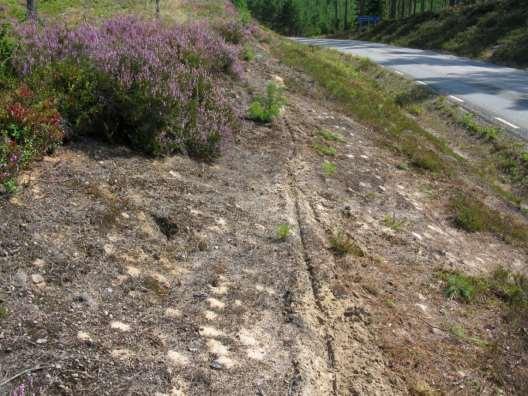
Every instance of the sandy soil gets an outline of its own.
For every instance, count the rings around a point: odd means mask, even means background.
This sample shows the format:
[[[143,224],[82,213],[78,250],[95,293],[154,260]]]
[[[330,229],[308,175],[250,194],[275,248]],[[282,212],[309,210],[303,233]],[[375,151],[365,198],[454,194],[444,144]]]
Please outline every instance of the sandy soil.
[[[453,186],[453,182],[399,167],[403,160],[376,146],[372,132],[333,109],[331,101],[322,102],[312,83],[263,53],[258,61],[249,67],[246,86],[234,89],[241,110],[247,107],[250,91],[260,90],[276,74],[297,88],[288,91],[288,105],[282,118],[267,127],[244,121],[236,140],[226,145],[224,155],[213,164],[199,163],[183,156],[157,160],[144,158],[126,149],[91,141],[72,142],[22,176],[24,188],[18,195],[0,200],[0,298],[10,313],[0,320],[0,375],[7,379],[31,367],[32,375],[23,375],[0,387],[0,395],[8,394],[23,382],[33,395],[325,395],[472,394],[522,393],[521,375],[526,375],[526,352],[521,350],[523,336],[513,332],[497,307],[464,305],[445,299],[435,271],[441,267],[483,275],[500,264],[518,271],[526,271],[526,254],[489,235],[467,234],[453,228],[446,205],[450,190],[459,186],[487,198],[489,192],[476,185]],[[336,158],[323,158],[312,148],[322,128],[339,133],[345,141],[333,143],[337,150]],[[328,241],[336,231],[343,231],[358,247],[358,255],[335,256]],[[464,327],[466,335],[494,343],[494,349],[452,335],[454,325]],[[282,242],[275,237],[278,224],[290,223],[293,234]],[[383,220],[389,215],[405,221],[399,231],[388,228]],[[321,167],[326,159],[338,165],[335,176],[325,176]]]

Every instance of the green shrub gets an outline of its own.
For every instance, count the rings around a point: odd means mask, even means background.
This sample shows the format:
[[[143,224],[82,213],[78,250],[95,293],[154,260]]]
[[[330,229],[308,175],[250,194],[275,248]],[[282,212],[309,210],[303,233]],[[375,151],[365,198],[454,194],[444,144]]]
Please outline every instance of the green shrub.
[[[7,179],[2,182],[6,192],[9,194],[13,194],[17,191],[18,187],[16,181],[13,179]]]
[[[42,97],[36,94],[25,85],[21,85],[18,89],[9,90],[0,94],[0,182],[8,192],[14,192],[16,188],[15,178],[17,173],[24,168],[33,160],[43,155],[51,152],[61,143],[64,136],[63,121],[56,107],[55,101],[47,97]]]
[[[495,295],[513,306],[524,307],[528,306],[528,278],[521,274],[515,274],[503,268],[498,268],[492,275],[490,282],[490,287]]]
[[[416,168],[433,172],[438,172],[443,171],[445,167],[439,155],[434,151],[418,145],[413,141],[404,141],[401,145],[401,151],[410,158],[410,164]]]
[[[243,59],[248,62],[250,62],[254,59],[256,55],[254,49],[248,44],[246,44],[243,49],[242,54]]]
[[[230,21],[219,24],[216,29],[224,39],[226,42],[234,44],[240,44],[244,42],[248,37],[248,33],[246,27],[244,23],[240,21]]]
[[[268,83],[265,96],[257,96],[250,105],[248,113],[250,119],[258,122],[267,123],[271,122],[274,119],[279,116],[286,102],[283,92],[283,88],[272,82]]]
[[[448,298],[453,299],[457,299],[466,302],[471,302],[474,298],[480,289],[477,281],[475,278],[459,274],[451,274],[447,279],[447,285],[445,289],[445,293]]]
[[[146,86],[137,85],[125,90],[110,76],[100,71],[87,62],[83,63],[63,61],[38,70],[30,77],[34,86],[46,86],[58,99],[61,114],[69,121],[75,134],[102,138],[110,142],[125,144],[153,156],[164,155],[184,151],[194,157],[208,159],[215,157],[218,153],[222,134],[217,125],[208,119],[208,128],[203,127],[200,120],[204,109],[221,116],[222,120],[234,125],[236,121],[234,113],[213,99],[214,87],[210,81],[196,78],[196,85],[191,97],[184,102],[168,100],[162,96],[155,96]]]
[[[456,226],[468,232],[477,232],[485,230],[488,228],[489,216],[489,211],[482,202],[460,195],[452,200],[452,206],[455,212],[455,216],[454,221]]]
[[[11,35],[10,28],[9,24],[1,24],[0,27],[0,81],[11,78],[13,76],[14,72],[10,62],[12,54],[15,48],[16,44],[16,39]]]
[[[239,13],[240,19],[241,22],[246,25],[250,23],[251,21],[251,14],[246,0],[233,0],[233,3],[237,9]]]

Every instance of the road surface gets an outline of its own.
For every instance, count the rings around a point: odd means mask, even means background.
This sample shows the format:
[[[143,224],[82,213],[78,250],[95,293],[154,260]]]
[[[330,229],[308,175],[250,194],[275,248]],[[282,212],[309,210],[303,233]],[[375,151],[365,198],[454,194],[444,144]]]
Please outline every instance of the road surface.
[[[398,73],[413,79],[419,84],[426,85],[446,96],[452,101],[459,104],[480,114],[485,118],[501,125],[528,140],[528,71],[499,66],[479,61],[417,49],[402,48],[376,43],[352,40],[297,38],[295,40],[304,44],[328,47],[346,53],[369,58],[373,61]]]

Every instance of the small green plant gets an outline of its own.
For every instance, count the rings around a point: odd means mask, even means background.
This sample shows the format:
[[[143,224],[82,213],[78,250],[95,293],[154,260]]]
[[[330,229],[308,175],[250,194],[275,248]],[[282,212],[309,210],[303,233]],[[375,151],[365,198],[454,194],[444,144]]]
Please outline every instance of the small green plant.
[[[8,179],[3,182],[3,185],[5,189],[8,194],[14,194],[17,190],[18,189],[16,181],[13,179]]]
[[[449,275],[447,279],[447,285],[444,292],[447,298],[453,299],[460,300],[467,303],[471,302],[477,293],[479,289],[477,280],[475,278],[455,273],[456,274]]]
[[[327,130],[321,130],[319,133],[319,134],[324,140],[338,142],[344,142],[344,138],[340,135],[331,131]]]
[[[252,120],[264,123],[268,123],[280,115],[281,112],[286,103],[283,92],[283,88],[272,82],[267,84],[266,96],[257,96],[250,105],[248,113],[248,117]]]
[[[528,307],[528,278],[527,278],[521,274],[514,274],[503,268],[497,268],[492,275],[490,282],[490,287],[495,295],[511,305]]]
[[[337,170],[337,166],[333,163],[329,161],[325,161],[322,165],[322,169],[325,176],[329,177],[334,176]]]
[[[462,118],[459,119],[459,123],[466,129],[470,132],[482,138],[491,141],[495,141],[502,131],[498,128],[490,126],[485,126],[479,123],[471,113],[465,113]]]
[[[517,274],[499,266],[490,276],[482,277],[477,277],[466,275],[456,272],[448,272],[440,271],[439,276],[445,283],[444,293],[446,297],[459,300],[468,303],[474,302],[478,296],[485,300],[491,298],[497,298],[515,308],[528,308],[528,279],[521,274]]]
[[[472,199],[462,195],[459,195],[452,200],[452,206],[455,212],[454,222],[456,226],[468,232],[477,232],[486,230],[488,228],[489,216],[489,210],[479,201],[475,199]]]
[[[8,316],[9,312],[7,308],[2,305],[0,305],[0,320],[6,318]]]
[[[278,240],[283,241],[287,239],[290,236],[291,232],[291,227],[289,224],[285,223],[286,224],[281,224],[277,227],[276,234]]]
[[[418,150],[411,154],[411,163],[414,167],[433,172],[440,172],[444,167],[437,153],[431,150]]]
[[[512,216],[505,215],[489,207],[477,199],[463,193],[458,193],[451,201],[451,206],[454,213],[454,222],[457,227],[469,232],[489,232],[494,234],[506,242],[523,246],[528,245],[528,227]]]
[[[364,257],[365,253],[358,244],[343,231],[336,231],[330,239],[330,245],[332,250],[336,255],[340,256],[344,256],[349,254],[353,255],[357,257]]]
[[[246,44],[243,49],[242,54],[243,59],[248,62],[250,62],[254,59],[256,55],[254,49],[248,44]]]
[[[398,231],[405,227],[405,226],[407,222],[405,219],[398,219],[393,213],[392,215],[386,214],[383,220],[383,224],[387,227],[393,229],[394,231]]]
[[[328,146],[321,144],[315,143],[314,145],[313,143],[313,148],[316,150],[318,154],[322,155],[331,156],[335,156],[337,152],[337,151],[334,147]]]

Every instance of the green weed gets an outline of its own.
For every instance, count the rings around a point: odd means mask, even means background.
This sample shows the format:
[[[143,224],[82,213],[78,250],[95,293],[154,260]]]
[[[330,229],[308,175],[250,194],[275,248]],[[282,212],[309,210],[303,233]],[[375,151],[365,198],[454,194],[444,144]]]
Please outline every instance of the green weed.
[[[281,241],[285,241],[291,234],[291,226],[288,224],[281,224],[277,227],[276,231],[276,235],[277,239]]]
[[[459,123],[466,129],[471,133],[489,141],[494,141],[503,132],[500,128],[489,126],[485,126],[476,121],[475,117],[469,113],[465,113],[461,119],[459,119]]]
[[[337,150],[333,147],[317,143],[316,143],[312,145],[314,146],[313,147],[317,152],[318,154],[323,155],[330,156],[334,156],[337,154]]]
[[[242,53],[242,57],[244,61],[250,62],[254,60],[256,55],[254,49],[248,44],[246,44],[243,49]]]
[[[454,299],[467,303],[472,303],[478,300],[487,300],[496,298],[514,308],[528,308],[528,278],[521,274],[514,273],[499,266],[490,276],[482,277],[469,276],[458,272],[441,272],[437,275],[445,282],[444,292],[447,298]]]
[[[3,185],[5,189],[8,194],[13,194],[17,192],[18,188],[16,181],[13,179],[8,179],[3,182]]]
[[[337,170],[337,166],[333,163],[328,161],[325,161],[322,165],[322,169],[325,176],[329,177],[334,176]]]
[[[0,305],[0,320],[6,318],[9,314],[9,312],[7,308],[2,305]]]
[[[272,82],[268,83],[265,96],[257,96],[250,105],[248,113],[248,117],[252,120],[264,123],[268,123],[279,116],[286,102],[283,92],[283,88]]]
[[[403,219],[398,219],[393,213],[392,215],[386,214],[383,220],[383,224],[387,227],[393,229],[394,231],[398,231],[404,228],[407,223],[407,220]]]
[[[331,131],[327,130],[322,130],[318,132],[320,133],[319,134],[324,140],[338,142],[342,142],[346,141],[344,139],[341,135]]]
[[[447,285],[444,291],[446,296],[451,299],[461,300],[467,303],[471,302],[475,297],[477,293],[481,290],[481,288],[477,279],[472,277],[454,273],[447,278]]]

